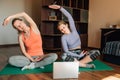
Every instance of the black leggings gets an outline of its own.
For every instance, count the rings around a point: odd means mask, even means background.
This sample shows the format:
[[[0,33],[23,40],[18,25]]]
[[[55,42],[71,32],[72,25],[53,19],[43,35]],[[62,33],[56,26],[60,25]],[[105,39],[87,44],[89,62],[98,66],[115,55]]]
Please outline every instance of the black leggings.
[[[65,61],[74,61],[74,57],[75,58],[78,60],[84,59],[83,58],[87,55],[85,55],[81,57],[71,56],[73,55],[68,55],[68,53],[63,53],[61,56],[62,60]],[[100,55],[100,51],[98,50],[89,50],[91,51],[87,51],[89,52],[87,53],[93,61],[97,59],[96,58]],[[82,51],[83,50],[77,49],[75,50],[71,50],[71,52],[79,55]]]

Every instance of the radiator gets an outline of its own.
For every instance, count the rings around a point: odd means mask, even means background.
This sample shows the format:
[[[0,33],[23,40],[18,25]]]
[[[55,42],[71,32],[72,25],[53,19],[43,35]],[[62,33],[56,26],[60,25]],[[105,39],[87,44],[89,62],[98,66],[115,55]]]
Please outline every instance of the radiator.
[[[120,56],[120,41],[109,41],[111,42],[106,42],[106,44],[102,52],[104,54],[112,55],[116,56]]]

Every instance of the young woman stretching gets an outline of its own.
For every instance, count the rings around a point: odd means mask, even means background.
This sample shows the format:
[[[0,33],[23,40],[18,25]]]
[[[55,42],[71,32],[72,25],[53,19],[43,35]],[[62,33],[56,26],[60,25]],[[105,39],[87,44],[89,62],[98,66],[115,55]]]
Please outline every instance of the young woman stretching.
[[[18,39],[20,46],[21,50],[23,54],[22,56],[20,55],[15,56],[11,56],[9,59],[9,63],[14,66],[19,67],[23,67],[22,70],[27,69],[32,69],[45,66],[46,65],[53,63],[55,60],[56,62],[57,56],[58,55],[54,53],[46,54],[43,53],[42,42],[40,31],[39,31],[37,26],[33,20],[24,12],[16,14],[15,14],[8,17],[4,20],[3,24],[4,26],[8,24],[8,21],[9,23],[12,18],[12,22],[13,28],[15,28],[18,32]],[[28,26],[20,17],[24,18],[29,24]]]
[[[58,24],[58,28],[63,34],[61,38],[61,39],[63,50],[65,53],[62,54],[62,59],[65,61],[79,61],[79,65],[80,67],[95,68],[95,65],[93,64],[89,64],[87,63],[91,62],[97,58],[98,55],[99,57],[100,53],[98,50],[92,50],[89,52],[85,52],[85,53],[84,55],[84,51],[81,50],[81,41],[78,33],[75,27],[75,24],[73,19],[70,13],[67,12],[62,6],[56,5],[49,5],[49,8],[55,9],[59,9],[68,19],[69,24],[63,21],[60,21]],[[70,26],[70,30],[69,28]]]

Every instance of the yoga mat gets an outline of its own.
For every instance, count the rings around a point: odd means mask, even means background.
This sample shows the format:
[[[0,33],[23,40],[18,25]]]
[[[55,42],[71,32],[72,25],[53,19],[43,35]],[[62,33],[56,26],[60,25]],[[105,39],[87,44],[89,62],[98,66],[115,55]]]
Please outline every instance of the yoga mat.
[[[8,64],[7,65],[1,72],[0,70],[0,75],[6,75],[19,74],[29,74],[40,73],[44,73],[53,72],[53,64],[50,64],[46,66],[45,67],[44,69],[38,68],[30,70],[27,70],[21,71],[21,68],[19,68],[12,66]],[[93,61],[95,62],[91,62],[94,63],[96,66],[96,68],[94,69],[83,68],[79,68],[79,71],[83,72],[84,71],[98,71],[109,70],[113,70],[113,68],[98,60]]]
[[[109,70],[113,70],[113,68],[104,63],[99,60],[96,60],[91,63],[95,64],[96,68],[95,69],[83,68],[79,68],[79,71],[100,71]]]

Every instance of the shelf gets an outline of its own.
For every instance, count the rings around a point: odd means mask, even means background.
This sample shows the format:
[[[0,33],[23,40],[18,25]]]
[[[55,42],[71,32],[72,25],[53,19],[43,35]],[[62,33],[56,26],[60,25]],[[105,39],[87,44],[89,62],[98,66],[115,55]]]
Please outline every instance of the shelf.
[[[61,37],[62,34],[42,34],[42,36],[47,37]]]
[[[70,6],[70,3],[69,5],[70,1],[71,0],[63,0],[63,6]]]
[[[81,9],[80,12],[81,16],[80,17],[80,22],[84,23],[88,23],[88,10]]]
[[[83,3],[84,5],[83,0],[78,0],[77,5],[78,8],[82,9],[83,7]]]
[[[42,22],[52,23],[53,22],[59,22],[61,20],[42,20]]]
[[[73,8],[76,8],[77,6],[76,7],[77,1],[78,0],[73,0],[71,4],[72,9]]]
[[[87,46],[88,42],[88,34],[80,34],[81,42],[81,48],[84,48],[82,49],[87,48],[88,44]]]

